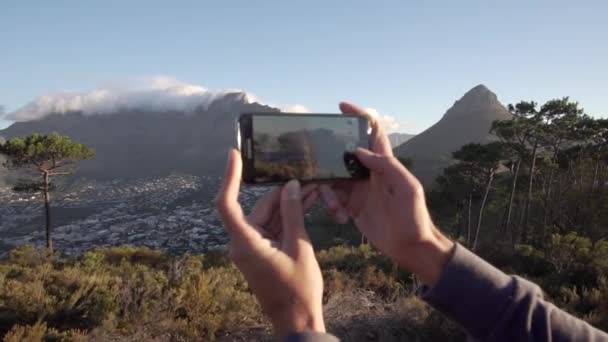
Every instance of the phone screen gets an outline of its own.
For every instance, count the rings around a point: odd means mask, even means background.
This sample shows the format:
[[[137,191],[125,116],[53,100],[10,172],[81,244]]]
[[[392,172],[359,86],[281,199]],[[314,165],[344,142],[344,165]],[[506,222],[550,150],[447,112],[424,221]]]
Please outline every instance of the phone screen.
[[[358,117],[334,115],[309,115],[291,114],[289,115],[252,115],[253,165],[255,183],[282,182],[290,179],[313,180],[348,178],[359,177],[366,171],[356,158],[354,152],[357,147],[368,147],[367,137],[367,121]],[[366,127],[360,127],[364,123]]]

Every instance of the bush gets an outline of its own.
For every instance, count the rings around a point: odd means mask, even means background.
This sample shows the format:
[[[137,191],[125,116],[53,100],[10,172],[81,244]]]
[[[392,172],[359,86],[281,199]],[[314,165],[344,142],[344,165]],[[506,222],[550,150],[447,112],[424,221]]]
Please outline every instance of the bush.
[[[372,291],[383,300],[394,301],[401,295],[409,291],[404,290],[411,284],[411,275],[398,269],[393,262],[376,251],[369,245],[362,245],[357,247],[337,246],[318,253],[318,259],[323,272],[325,284],[325,293],[323,297],[327,300],[331,295],[342,292],[349,292],[359,289]]]
[[[157,250],[153,250],[149,248],[145,247],[121,246],[119,247],[113,247],[102,249],[96,249],[91,252],[94,253],[100,253],[105,262],[111,265],[117,266],[125,262],[132,264],[138,264],[147,266],[156,269],[165,266],[170,257]]]
[[[50,261],[45,254],[30,247],[23,247],[12,251],[7,260],[0,264],[0,334],[11,332],[6,335],[13,339],[36,339],[42,330],[46,340],[74,340],[82,331],[105,330],[109,334],[129,335],[144,325],[150,330],[169,330],[174,334],[192,339],[213,339],[218,331],[234,329],[241,324],[260,320],[259,309],[240,273],[228,262],[226,257],[216,253],[205,256],[186,256],[171,258],[158,251],[127,246],[89,251],[79,259]]]
[[[48,253],[45,249],[38,250],[32,245],[24,245],[18,247],[14,249],[9,252],[9,259],[11,264],[13,264],[25,267],[36,267],[50,262],[52,258],[49,258]]]
[[[219,329],[236,329],[239,323],[258,318],[260,310],[253,296],[246,291],[247,287],[243,277],[233,268],[212,268],[208,272],[189,275],[177,290],[174,298],[176,311],[180,317],[186,320],[188,324],[185,334],[189,337],[198,337],[203,336],[207,339],[213,339]]]
[[[72,329],[60,332],[52,328],[47,328],[46,323],[39,321],[32,325],[28,325],[24,326],[20,325],[16,325],[3,337],[3,342],[80,342],[84,342],[89,341],[86,332]]]
[[[49,258],[44,251],[39,251],[30,246],[14,249],[0,265],[0,335],[5,334],[4,341],[43,341],[128,340],[212,340],[219,336],[244,336],[238,339],[259,339],[261,335],[250,336],[251,327],[264,327],[262,331],[268,331],[268,326],[242,275],[231,263],[224,252],[217,251],[203,255],[187,255],[172,257],[147,248],[121,247],[91,250],[77,259]],[[397,268],[395,264],[368,245],[357,246],[337,246],[317,253],[325,283],[324,303],[329,325],[345,340],[352,340],[352,333],[370,330],[370,338],[444,340],[463,340],[464,336],[459,328],[422,302],[415,294],[417,283],[412,275]],[[554,237],[544,250],[530,245],[518,245],[515,249],[494,250],[491,255],[511,272],[530,276],[542,286],[559,306],[603,329],[608,329],[608,242],[601,240],[592,243],[587,239],[571,234]]]

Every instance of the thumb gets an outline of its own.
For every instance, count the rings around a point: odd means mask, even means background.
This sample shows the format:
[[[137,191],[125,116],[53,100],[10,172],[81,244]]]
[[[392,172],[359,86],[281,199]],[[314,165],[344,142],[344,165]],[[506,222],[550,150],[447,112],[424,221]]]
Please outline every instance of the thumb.
[[[283,188],[281,192],[281,203],[280,207],[283,229],[283,245],[287,254],[294,256],[298,254],[302,241],[310,245],[310,241],[304,225],[304,213],[302,205],[302,193],[300,183],[296,180],[290,180]]]
[[[375,153],[369,150],[362,148],[357,148],[356,155],[360,162],[374,173],[384,174],[390,169],[391,163],[391,157]]]

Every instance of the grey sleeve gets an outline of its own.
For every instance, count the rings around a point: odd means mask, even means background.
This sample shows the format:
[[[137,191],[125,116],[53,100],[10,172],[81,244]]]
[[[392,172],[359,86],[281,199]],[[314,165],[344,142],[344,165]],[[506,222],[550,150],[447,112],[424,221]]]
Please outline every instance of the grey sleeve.
[[[433,288],[423,289],[422,296],[428,303],[464,328],[472,338],[485,341],[608,341],[608,335],[585,322],[570,315],[543,299],[543,293],[537,285],[519,277],[507,275],[483,260],[457,243],[453,255],[444,270],[439,281]]]
[[[323,333],[309,332],[304,332],[302,333],[292,333],[288,335],[284,342],[339,342],[339,339],[332,335]]]

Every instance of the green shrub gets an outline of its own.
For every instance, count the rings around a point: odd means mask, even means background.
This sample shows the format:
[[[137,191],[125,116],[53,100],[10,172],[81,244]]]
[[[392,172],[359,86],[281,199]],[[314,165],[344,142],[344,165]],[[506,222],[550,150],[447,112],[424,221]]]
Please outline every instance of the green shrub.
[[[9,252],[9,259],[11,264],[19,265],[25,267],[34,267],[42,265],[50,262],[52,258],[49,258],[48,252],[44,249],[37,249],[32,245],[27,244],[17,247]]]
[[[553,271],[553,268],[550,262],[546,258],[543,252],[530,245],[522,244],[520,245],[515,245],[515,251],[514,256],[511,260],[511,269],[523,276],[541,277],[545,276]]]
[[[199,337],[203,336],[208,339],[213,339],[219,329],[235,329],[239,323],[259,318],[260,310],[253,296],[246,291],[247,285],[242,275],[233,268],[212,268],[207,271],[209,272],[187,275],[175,294],[174,311],[188,322],[187,337]]]
[[[411,280],[409,274],[399,270],[393,262],[376,251],[369,245],[362,245],[358,247],[337,246],[318,253],[318,259],[323,271],[325,286],[324,298],[327,300],[332,294],[343,292],[350,292],[356,289],[362,289],[372,291],[385,300],[394,301],[399,295],[406,293],[405,289],[407,284]]]
[[[169,257],[160,251],[151,249],[146,247],[121,246],[117,247],[113,247],[93,250],[93,252],[100,253],[103,257],[105,262],[111,265],[117,266],[123,262],[127,262],[131,264],[139,264],[154,268],[159,268],[166,265]]]

